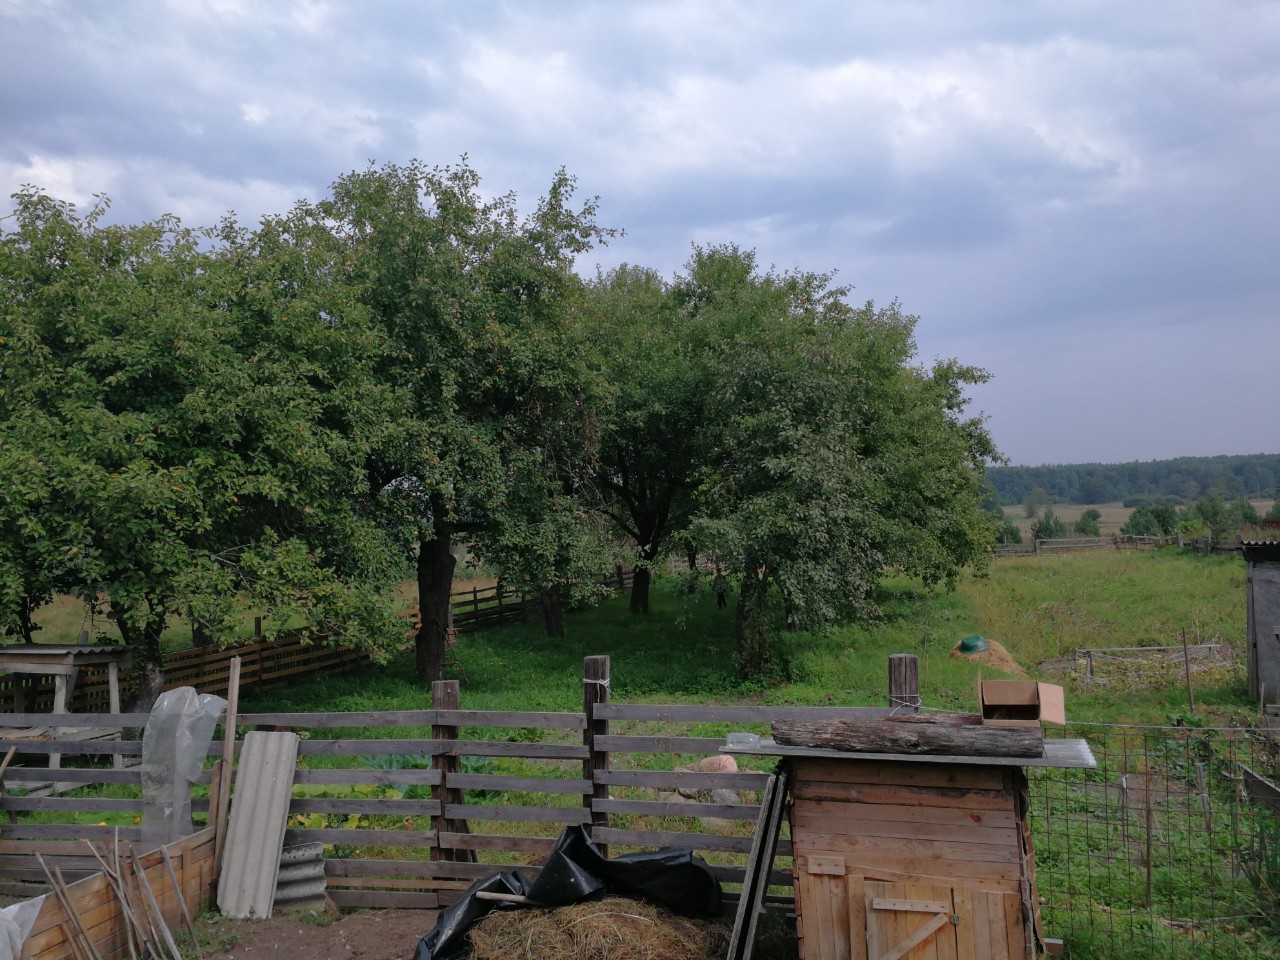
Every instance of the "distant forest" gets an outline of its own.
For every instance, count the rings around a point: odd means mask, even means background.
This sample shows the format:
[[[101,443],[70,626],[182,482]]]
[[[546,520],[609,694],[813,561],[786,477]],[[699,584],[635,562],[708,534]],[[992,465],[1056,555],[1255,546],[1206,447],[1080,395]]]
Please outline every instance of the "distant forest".
[[[1280,481],[1280,454],[1255,454],[1239,456],[1187,457],[1168,460],[1114,464],[1084,464],[1029,467],[995,467],[988,470],[988,478],[1002,504],[1018,504],[1038,488],[1050,502],[1085,504],[1124,502],[1131,506],[1162,497],[1178,502],[1191,501],[1216,493],[1224,499],[1275,497]]]

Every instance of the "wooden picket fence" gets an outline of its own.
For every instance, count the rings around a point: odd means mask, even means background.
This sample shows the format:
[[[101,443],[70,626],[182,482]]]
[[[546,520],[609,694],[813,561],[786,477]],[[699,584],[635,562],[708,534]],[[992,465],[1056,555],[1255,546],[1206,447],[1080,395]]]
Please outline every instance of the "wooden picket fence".
[[[755,758],[746,770],[694,769],[699,759],[718,755],[730,729],[765,734],[772,719],[829,719],[885,715],[888,709],[610,704],[608,657],[592,657],[585,662],[582,712],[519,712],[459,710],[456,680],[434,685],[432,709],[386,712],[239,715],[236,728],[291,729],[302,734],[285,843],[323,842],[329,895],[339,906],[435,908],[453,901],[475,878],[514,867],[534,876],[566,824],[579,824],[612,853],[663,847],[688,848],[705,857],[723,883],[741,883],[771,759]],[[72,880],[96,870],[84,840],[135,842],[141,838],[140,767],[113,768],[115,755],[137,760],[143,750],[140,740],[59,739],[56,728],[51,740],[0,739],[0,752],[14,745],[21,752],[6,772],[0,807],[12,821],[0,824],[0,894],[28,896],[43,889],[33,854],[39,852]],[[148,721],[145,714],[26,714],[0,714],[0,727],[17,728],[32,724],[139,731]],[[117,784],[128,797],[14,795],[16,788],[48,782],[52,775],[42,760],[51,753],[62,753],[64,767],[54,775],[63,784]],[[196,783],[191,807],[198,818],[208,812],[208,770]],[[792,882],[783,868],[770,879],[780,889]],[[220,740],[208,747],[211,759],[224,751]],[[789,842],[783,840],[778,856],[790,856]]]

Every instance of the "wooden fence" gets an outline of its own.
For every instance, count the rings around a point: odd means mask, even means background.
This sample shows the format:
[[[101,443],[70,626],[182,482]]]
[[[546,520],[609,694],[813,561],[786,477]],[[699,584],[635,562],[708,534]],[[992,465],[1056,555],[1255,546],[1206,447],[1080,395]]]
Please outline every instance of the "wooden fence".
[[[1112,549],[1121,550],[1150,549],[1175,543],[1174,537],[1148,537],[1128,535],[1116,535],[1108,537],[1086,538],[1048,539],[1035,540],[1027,544],[995,544],[991,550],[995,557],[1034,556],[1084,550]]]
[[[751,769],[735,769],[718,754],[730,729],[766,734],[774,719],[829,719],[885,715],[888,709],[616,704],[608,702],[608,657],[586,659],[581,712],[501,712],[458,709],[456,680],[435,684],[432,710],[390,712],[240,715],[237,728],[293,729],[302,734],[286,843],[324,842],[329,894],[339,906],[434,908],[450,902],[477,877],[515,866],[533,875],[566,824],[583,824],[595,841],[619,851],[673,846],[698,851],[726,884],[740,883],[771,759],[753,759]],[[51,740],[0,739],[0,752],[14,745],[22,753],[4,776],[11,793],[0,798],[8,823],[0,822],[0,892],[28,896],[40,877],[30,855],[38,850],[73,878],[95,870],[84,840],[141,839],[140,768],[112,769],[111,758],[141,756],[139,740],[63,740],[56,727]],[[143,714],[27,714],[0,715],[0,727],[19,728],[32,724],[138,730],[147,722]],[[48,782],[52,774],[41,761],[50,753],[62,753],[59,782],[113,784],[113,798],[21,795],[17,788]],[[207,816],[208,771],[194,786],[193,813]],[[791,883],[788,872],[779,869],[770,881],[781,888]],[[210,758],[223,754],[217,740],[209,746]],[[789,842],[782,841],[778,856],[790,856]]]
[[[189,685],[204,693],[226,694],[231,659],[241,657],[241,686],[267,685],[317,671],[338,669],[368,661],[367,652],[332,645],[301,631],[289,631],[270,642],[257,637],[233,642],[226,646],[193,647],[164,655],[165,690]],[[529,610],[538,607],[538,601],[498,585],[455,592],[451,596],[452,615],[457,632],[464,633],[527,619]],[[23,692],[21,703],[30,711],[51,710],[55,683],[50,676],[0,674],[0,702],[17,706],[19,686]],[[78,713],[110,711],[106,667],[86,667],[81,670],[73,690],[72,709]],[[634,578],[634,570],[620,570],[596,579],[620,591],[630,586]],[[403,615],[416,619],[416,607]]]

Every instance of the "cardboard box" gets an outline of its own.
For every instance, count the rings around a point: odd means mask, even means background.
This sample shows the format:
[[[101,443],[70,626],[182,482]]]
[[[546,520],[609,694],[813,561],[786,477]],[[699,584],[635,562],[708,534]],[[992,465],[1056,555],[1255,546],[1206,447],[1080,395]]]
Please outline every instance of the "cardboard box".
[[[1023,727],[1039,726],[1043,723],[1066,724],[1064,695],[1062,686],[1032,681],[987,680],[979,679],[979,697],[983,725]]]

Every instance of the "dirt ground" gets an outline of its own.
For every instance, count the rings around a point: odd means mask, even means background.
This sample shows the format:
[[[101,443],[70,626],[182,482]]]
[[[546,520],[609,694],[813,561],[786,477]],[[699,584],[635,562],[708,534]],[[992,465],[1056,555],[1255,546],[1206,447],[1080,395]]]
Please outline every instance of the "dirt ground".
[[[366,910],[335,918],[282,913],[266,921],[237,921],[211,917],[199,921],[209,934],[204,949],[209,960],[372,960],[411,960],[420,939],[434,927],[437,914],[433,911],[415,910]]]

